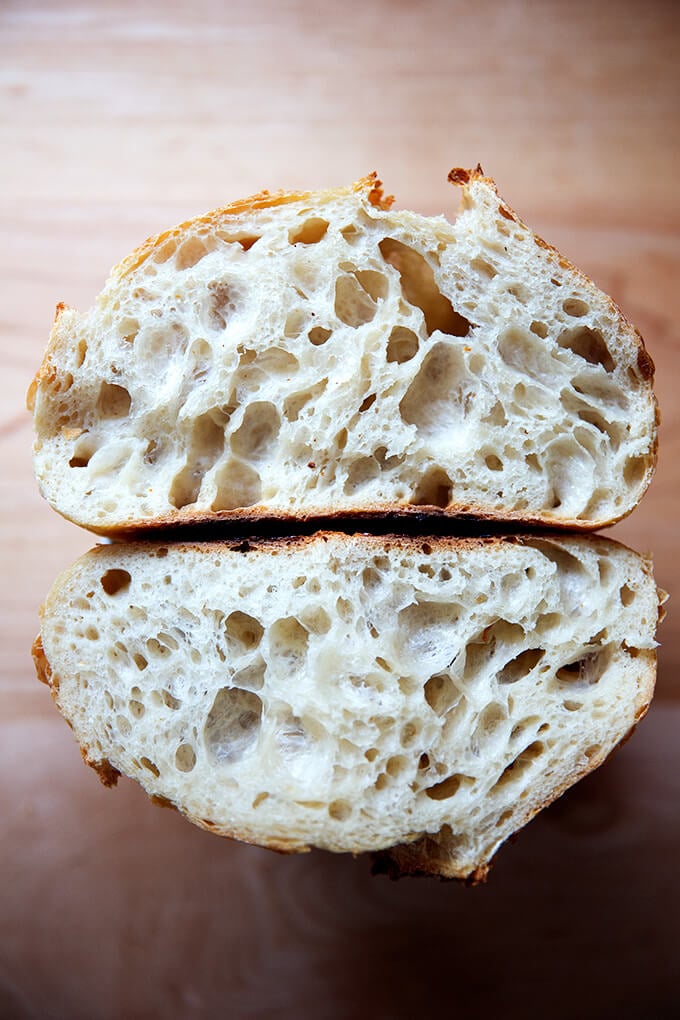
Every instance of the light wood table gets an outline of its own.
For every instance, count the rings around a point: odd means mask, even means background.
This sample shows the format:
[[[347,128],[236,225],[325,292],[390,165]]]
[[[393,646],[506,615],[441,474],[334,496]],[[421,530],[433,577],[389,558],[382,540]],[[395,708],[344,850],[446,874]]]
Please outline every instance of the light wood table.
[[[72,737],[34,676],[29,651],[41,600],[58,571],[93,542],[59,517],[40,500],[30,472],[31,423],[23,399],[47,338],[57,300],[86,309],[114,263],[149,233],[259,188],[342,185],[376,168],[401,206],[454,216],[458,195],[445,181],[450,166],[482,163],[523,218],[610,292],[644,334],[656,365],[663,424],[659,472],[641,507],[613,534],[655,555],[658,583],[673,593],[680,590],[679,472],[680,468],[680,190],[680,6],[672,2],[460,2],[252,0],[248,3],[6,0],[0,6],[0,250],[2,393],[0,433],[2,456],[0,671],[0,1017],[7,1018],[233,1017],[392,1018],[446,1012],[463,1017],[669,1018],[680,1015],[678,951],[680,932],[680,637],[674,601],[662,630],[658,690],[654,707],[635,736],[606,766],[548,810],[502,851],[485,888],[369,877],[367,862],[318,853],[289,858],[219,840],[158,809],[129,781],[108,793],[82,764]]]

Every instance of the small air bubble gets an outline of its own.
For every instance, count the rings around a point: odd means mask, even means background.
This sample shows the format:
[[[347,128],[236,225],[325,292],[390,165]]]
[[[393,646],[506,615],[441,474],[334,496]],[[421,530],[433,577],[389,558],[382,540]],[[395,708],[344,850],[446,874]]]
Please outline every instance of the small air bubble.
[[[345,821],[352,815],[352,808],[350,803],[345,800],[336,800],[330,803],[328,810],[330,817],[337,821]]]
[[[177,770],[186,773],[191,772],[195,766],[196,762],[196,754],[194,749],[191,744],[183,743],[178,748],[175,755],[175,763]]]

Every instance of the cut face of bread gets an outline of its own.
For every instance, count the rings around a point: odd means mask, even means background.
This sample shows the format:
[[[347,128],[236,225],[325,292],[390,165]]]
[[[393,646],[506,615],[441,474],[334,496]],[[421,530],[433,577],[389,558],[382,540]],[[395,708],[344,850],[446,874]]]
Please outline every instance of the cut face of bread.
[[[94,307],[85,314],[60,306],[44,361],[29,397],[35,413],[35,469],[43,494],[64,516],[101,533],[226,518],[314,517],[418,511],[593,528],[620,518],[635,506],[650,481],[656,454],[656,408],[651,386],[653,367],[636,330],[590,281],[522,224],[480,172],[456,171],[451,178],[463,185],[463,204],[455,223],[390,209],[374,176],[337,191],[258,196],[185,224],[148,242],[115,269]]]
[[[186,817],[212,831],[278,849],[297,851],[314,846],[334,851],[391,851],[400,868],[458,877],[480,876],[499,845],[542,807],[605,759],[645,712],[653,691],[658,600],[649,562],[615,543],[598,538],[412,539],[321,534],[307,539],[246,544],[117,544],[92,550],[57,580],[44,608],[35,661],[89,761],[109,783],[121,772],[136,779],[150,795],[175,805]]]

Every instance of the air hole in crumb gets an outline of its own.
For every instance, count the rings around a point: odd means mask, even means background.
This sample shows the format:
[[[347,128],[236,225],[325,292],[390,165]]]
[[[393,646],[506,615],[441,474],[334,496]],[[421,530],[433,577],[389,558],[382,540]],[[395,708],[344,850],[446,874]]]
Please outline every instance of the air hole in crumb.
[[[452,482],[446,471],[440,467],[431,467],[426,472],[416,486],[413,498],[414,505],[423,506],[435,506],[443,509],[447,508],[451,500],[452,492]]]
[[[492,735],[506,719],[506,712],[502,705],[496,702],[491,702],[481,713],[476,727],[474,736],[477,740],[486,738]]]
[[[497,274],[497,270],[486,260],[480,257],[473,258],[470,264],[472,269],[473,269],[488,279],[493,279]]]
[[[362,286],[355,274],[343,274],[338,277],[335,288],[335,313],[340,321],[352,327],[357,327],[373,320],[377,309],[376,303],[370,295]]]
[[[307,631],[295,617],[277,619],[271,626],[269,632],[269,645],[271,654],[284,661],[288,668],[295,668],[306,655],[309,641],[309,635]]]
[[[620,598],[624,607],[630,606],[637,594],[625,583],[620,589]]]
[[[602,749],[599,744],[593,744],[586,748],[584,751],[585,756],[589,759],[593,758],[600,753]]]
[[[453,797],[460,790],[462,786],[471,786],[474,782],[474,778],[461,774],[453,774],[442,781],[430,787],[425,790],[426,795],[431,799],[436,800],[443,800]]]
[[[135,664],[140,671],[142,671],[147,668],[148,664],[148,660],[140,653],[134,653],[132,657]]]
[[[111,596],[115,595],[125,590],[129,587],[131,580],[131,576],[128,571],[121,569],[113,568],[106,571],[100,579],[102,587],[106,593]]]
[[[574,689],[585,688],[598,683],[609,661],[609,655],[606,648],[588,654],[573,662],[567,663],[560,667],[556,673],[556,678],[559,683],[567,685]]]
[[[80,368],[83,364],[85,360],[88,348],[87,341],[84,339],[80,339],[77,345],[76,352],[76,367]]]
[[[227,640],[237,654],[252,650],[258,646],[264,633],[263,628],[257,619],[241,611],[235,611],[228,616],[225,622],[225,629]]]
[[[215,511],[228,510],[252,506],[257,503],[261,496],[262,486],[259,474],[247,464],[235,459],[230,459],[217,475],[217,493],[210,508]]]
[[[415,693],[420,687],[420,683],[414,677],[400,676],[398,682],[399,689],[403,695],[409,696]]]
[[[593,365],[601,365],[609,374],[613,371],[615,364],[601,331],[585,326],[580,326],[562,331],[557,339],[560,347],[568,349],[581,358]]]
[[[120,337],[123,342],[133,344],[137,336],[140,328],[138,320],[134,318],[125,317],[118,322],[117,329]]]
[[[162,689],[161,694],[161,700],[164,705],[171,710],[175,711],[179,709],[181,705],[181,701],[173,696],[167,689]]]
[[[82,468],[87,467],[92,457],[98,448],[95,439],[90,435],[86,433],[75,443],[74,452],[69,461],[69,466],[73,468]]]
[[[507,292],[513,296],[522,304],[527,304],[532,294],[524,283],[516,282],[506,288]]]
[[[264,685],[265,663],[260,659],[233,674],[232,682],[233,686],[253,691],[260,691]]]
[[[129,721],[125,716],[119,715],[116,719],[116,724],[119,731],[123,737],[128,737],[131,733],[132,727]]]
[[[373,762],[377,757],[379,753],[378,748],[370,748],[365,752],[364,756],[369,762]]]
[[[285,418],[289,421],[297,421],[303,408],[312,401],[314,401],[323,394],[328,384],[328,379],[324,378],[313,386],[306,390],[299,391],[288,396],[283,403],[283,413]]]
[[[243,416],[242,423],[231,437],[231,448],[236,455],[248,461],[261,459],[270,453],[280,428],[280,416],[275,406],[270,402],[256,401],[247,406]]]
[[[418,770],[423,771],[430,767],[430,759],[428,753],[422,753],[419,759],[418,764]]]
[[[419,722],[406,722],[402,728],[400,736],[400,742],[403,747],[408,747],[412,744],[419,732],[420,725]]]
[[[376,393],[370,394],[364,399],[359,408],[359,413],[362,413],[369,409],[372,406],[376,399]]]
[[[329,804],[328,812],[330,817],[337,821],[345,821],[352,815],[352,805],[346,800],[335,800]]]
[[[160,771],[154,762],[148,758],[142,755],[140,762],[143,767],[157,778],[160,776]]]
[[[425,684],[424,691],[425,700],[432,710],[438,715],[442,716],[458,698],[459,692],[455,685],[449,676],[445,674],[439,674],[431,677]]]
[[[417,335],[411,330],[403,326],[395,326],[392,330],[388,339],[386,354],[387,362],[395,362],[399,364],[405,363],[411,360],[418,351],[419,345],[419,340]]]
[[[380,473],[380,468],[373,457],[360,457],[351,464],[347,473],[347,477],[344,488],[346,494],[352,494],[364,486],[377,478]]]
[[[259,792],[255,798],[252,803],[252,808],[257,808],[262,803],[269,797],[269,792]]]
[[[262,710],[262,702],[256,694],[238,688],[226,687],[219,690],[215,697],[204,727],[204,737],[207,749],[212,759],[218,762],[233,762],[242,756],[256,742],[259,732]]]
[[[482,417],[481,421],[487,424],[499,427],[504,427],[507,423],[507,417],[504,409],[500,401],[496,401],[490,409],[487,414]]]
[[[503,468],[503,462],[497,455],[493,454],[488,454],[485,458],[485,463],[488,469],[494,471],[501,471]]]
[[[288,239],[291,244],[296,244],[298,243],[307,245],[318,243],[326,234],[329,224],[327,220],[317,217],[307,218],[300,226],[289,230]]]
[[[378,244],[384,259],[397,270],[400,276],[402,292],[407,301],[422,310],[429,336],[436,330],[446,334],[461,337],[468,335],[471,325],[467,319],[454,310],[448,298],[439,290],[434,277],[434,271],[424,256],[414,249],[393,238],[385,238]]]
[[[287,314],[284,326],[284,336],[288,338],[293,339],[297,337],[301,334],[308,317],[307,313],[301,309],[294,309]]]
[[[582,702],[567,699],[562,703],[565,709],[571,712],[579,710],[583,706]]]
[[[191,772],[195,766],[196,762],[196,754],[192,745],[187,743],[183,743],[179,745],[175,754],[175,764],[178,771],[185,773]]]
[[[321,346],[329,339],[332,334],[332,330],[319,326],[315,326],[308,331],[308,338],[311,344],[315,346]]]
[[[535,320],[531,323],[530,327],[530,331],[541,338],[541,339],[545,339],[548,335],[549,330],[547,325],[540,321]]]
[[[410,759],[402,755],[391,756],[388,760],[385,767],[386,771],[391,777],[395,778],[401,775],[408,770],[410,763]]]
[[[208,293],[206,313],[207,324],[213,331],[220,332],[225,329],[227,318],[235,309],[235,303],[230,285],[225,281],[212,281],[208,286]]]
[[[143,703],[135,698],[131,698],[128,703],[128,710],[131,716],[136,719],[139,719],[143,717],[145,713],[145,707]]]
[[[331,627],[331,620],[327,612],[320,606],[304,610],[301,614],[300,618],[304,629],[315,635],[322,635],[328,633]]]
[[[587,314],[590,310],[589,305],[584,301],[576,297],[572,297],[564,300],[562,307],[565,313],[572,317],[581,317]]]
[[[180,509],[197,501],[205,474],[212,468],[222,453],[224,445],[224,430],[225,418],[216,411],[205,413],[196,418],[192,427],[189,449],[185,466],[173,479],[168,498],[172,505]]]
[[[469,375],[461,349],[440,341],[434,345],[427,354],[399,404],[399,411],[404,423],[415,425],[426,437],[450,436],[452,429],[457,428],[469,413],[473,395],[474,376]]]
[[[178,271],[189,269],[198,263],[210,250],[211,242],[207,243],[205,239],[195,236],[184,241],[177,251],[175,258],[175,265]]]
[[[648,463],[645,457],[628,457],[624,466],[624,479],[627,485],[633,487],[637,487],[643,480],[647,471]]]
[[[519,779],[544,752],[544,744],[540,741],[535,741],[523,750],[511,764],[507,766],[493,787],[491,792],[504,787],[510,783]]]
[[[501,684],[511,684],[518,681],[530,673],[538,663],[545,655],[545,649],[529,649],[524,651],[508,662],[504,666],[498,674],[498,682]]]

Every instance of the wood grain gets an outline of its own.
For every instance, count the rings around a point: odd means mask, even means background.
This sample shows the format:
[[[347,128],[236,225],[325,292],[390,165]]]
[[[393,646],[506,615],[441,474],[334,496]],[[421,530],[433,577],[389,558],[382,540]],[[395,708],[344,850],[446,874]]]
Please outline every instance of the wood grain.
[[[655,362],[663,421],[660,470],[641,507],[612,534],[655,555],[658,582],[672,593],[680,589],[679,471],[680,217],[677,182],[680,151],[680,8],[675,2],[450,2],[446,0],[313,3],[305,0],[233,2],[3,2],[0,6],[0,183],[0,334],[3,392],[0,408],[1,491],[0,742],[1,775],[0,1016],[15,1017],[408,1017],[454,1003],[464,1016],[525,1016],[528,995],[552,1016],[671,1017],[679,1008],[671,946],[677,944],[680,897],[674,862],[680,849],[677,732],[680,685],[680,636],[673,604],[662,629],[657,703],[635,738],[602,770],[538,819],[501,858],[486,889],[369,879],[366,864],[320,854],[286,859],[200,834],[171,813],[152,810],[132,783],[107,794],[81,765],[72,738],[34,677],[28,653],[41,600],[58,570],[91,545],[91,539],[52,513],[37,495],[30,467],[31,428],[23,397],[47,339],[56,301],[87,308],[115,261],[157,229],[264,187],[313,187],[347,183],[375,167],[401,206],[454,216],[458,196],[445,181],[450,166],[482,163],[523,218],[605,288],[643,332]]]

